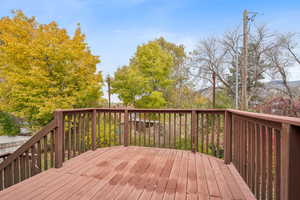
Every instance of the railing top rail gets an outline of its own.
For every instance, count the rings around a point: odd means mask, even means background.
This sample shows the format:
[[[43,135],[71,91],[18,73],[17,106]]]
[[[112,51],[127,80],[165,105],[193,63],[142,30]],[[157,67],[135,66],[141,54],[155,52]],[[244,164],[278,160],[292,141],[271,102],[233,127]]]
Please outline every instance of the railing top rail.
[[[243,111],[231,109],[227,109],[227,111],[231,112],[231,113],[239,115],[256,119],[262,119],[260,120],[270,121],[278,123],[284,123],[293,125],[298,126],[300,126],[300,118],[292,117],[280,116],[269,114],[258,113],[252,112]]]
[[[81,112],[97,110],[102,111],[123,111],[127,110],[130,112],[190,112],[194,111],[201,112],[225,112],[226,109],[145,109],[127,108],[83,108],[79,109],[61,109],[56,111],[69,112]]]
[[[293,125],[300,126],[300,118],[290,117],[280,116],[268,114],[250,112],[232,109],[146,109],[126,108],[83,108],[79,109],[64,109],[56,110],[67,113],[74,112],[92,112],[93,110],[102,111],[108,111],[125,112],[123,111],[127,110],[130,112],[159,112],[163,113],[168,112],[183,112],[181,113],[196,111],[196,112],[211,113],[223,113],[226,111],[232,112],[231,113],[255,119],[260,119],[265,121],[269,121],[282,124],[283,123],[285,123]]]

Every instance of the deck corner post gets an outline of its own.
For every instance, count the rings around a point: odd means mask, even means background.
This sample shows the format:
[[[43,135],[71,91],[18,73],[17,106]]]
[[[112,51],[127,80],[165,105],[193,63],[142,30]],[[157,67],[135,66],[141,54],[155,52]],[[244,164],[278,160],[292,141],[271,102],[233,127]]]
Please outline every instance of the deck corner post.
[[[230,164],[232,161],[232,114],[231,112],[226,110],[225,113],[225,126],[224,133],[225,137],[224,150],[224,160],[225,164]]]
[[[196,140],[197,124],[197,115],[196,110],[192,110],[191,121],[191,132],[192,148],[192,152],[195,153],[196,151]]]
[[[129,124],[129,116],[128,109],[125,109],[124,116],[124,146],[128,146],[128,140]]]
[[[55,111],[55,118],[57,126],[57,130],[55,136],[55,141],[54,145],[55,151],[55,168],[59,168],[62,167],[63,163],[63,158],[64,154],[63,149],[63,139],[64,129],[63,116],[63,112],[61,111]]]
[[[95,109],[93,109],[92,114],[92,150],[96,150],[96,141],[95,143],[96,139],[96,120],[97,110]]]
[[[281,172],[280,195],[280,199],[290,200],[294,200],[299,199],[300,195],[299,184],[300,186],[300,159],[299,155],[300,149],[300,127],[289,124],[284,123],[282,124],[281,141]]]

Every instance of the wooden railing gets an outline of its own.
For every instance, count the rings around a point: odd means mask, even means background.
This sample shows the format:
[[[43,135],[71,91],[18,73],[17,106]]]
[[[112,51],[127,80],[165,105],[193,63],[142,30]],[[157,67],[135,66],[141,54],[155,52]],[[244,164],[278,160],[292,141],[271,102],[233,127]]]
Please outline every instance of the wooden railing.
[[[202,110],[170,109],[114,109],[93,108],[89,109],[56,110],[54,121],[45,127],[5,160],[0,166],[0,189],[4,189],[51,167],[61,168],[63,162],[89,150],[94,150],[98,148],[119,145],[129,146],[129,145],[190,150],[194,152],[200,152],[223,158],[226,164],[233,164],[258,199],[275,199],[288,200],[300,198],[300,190],[296,188],[300,183],[300,163],[298,155],[300,151],[300,119],[231,110],[213,109]]]
[[[300,182],[300,118],[283,117],[272,115],[253,113],[234,110],[226,110],[226,129],[225,133],[226,137],[225,161],[228,165],[231,161],[257,198],[258,199],[295,200],[300,198],[300,192],[299,188]]]
[[[0,189],[3,189],[22,181],[49,168],[54,167],[54,162],[55,158],[54,151],[54,146],[55,142],[54,139],[56,132],[57,125],[56,121],[52,121],[40,131],[24,144],[20,147],[13,153],[6,158],[0,165]]]
[[[69,159],[87,150],[103,147],[117,145],[130,145],[169,148],[192,150],[210,154],[221,157],[223,156],[224,148],[224,110],[181,110],[167,109],[163,110],[157,109],[81,109],[77,110],[67,110],[63,111],[63,122],[65,131],[64,148],[66,153],[63,159]]]

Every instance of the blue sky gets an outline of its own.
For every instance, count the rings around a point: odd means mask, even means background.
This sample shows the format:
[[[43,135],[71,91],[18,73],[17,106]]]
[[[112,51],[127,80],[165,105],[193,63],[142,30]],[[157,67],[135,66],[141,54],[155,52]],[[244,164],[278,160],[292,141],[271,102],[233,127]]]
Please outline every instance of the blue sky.
[[[296,0],[287,0],[283,1],[269,0],[253,0],[249,1],[227,0],[50,0],[46,1],[40,0],[0,0],[0,17],[10,15],[12,9],[21,9],[29,16],[36,16],[39,23],[48,23],[54,20],[63,28],[66,28],[72,35],[77,23],[80,23],[83,31],[87,37],[87,41],[93,53],[100,56],[102,62],[96,68],[102,71],[104,75],[111,74],[119,67],[128,63],[129,58],[133,55],[137,45],[144,43],[160,36],[164,36],[168,40],[180,44],[184,44],[188,50],[192,50],[198,40],[212,35],[216,36],[241,24],[242,12],[245,8],[251,11],[255,11],[260,13],[256,18],[256,23],[260,24],[264,23],[268,24],[271,29],[284,32],[300,32],[300,2]],[[292,79],[297,79],[300,74],[300,67],[293,69],[293,75]]]

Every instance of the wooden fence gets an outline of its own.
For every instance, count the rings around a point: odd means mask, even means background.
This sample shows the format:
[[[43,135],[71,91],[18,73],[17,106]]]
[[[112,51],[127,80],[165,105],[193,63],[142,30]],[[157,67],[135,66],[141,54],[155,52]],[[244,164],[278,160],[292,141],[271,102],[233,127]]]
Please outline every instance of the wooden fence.
[[[64,161],[79,155],[89,150],[94,150],[98,148],[119,145],[129,145],[164,148],[172,148],[204,153],[223,158],[226,164],[232,163],[258,199],[300,199],[300,191],[297,187],[300,183],[300,157],[296,155],[300,153],[300,119],[231,110],[212,109],[202,110],[170,109],[111,109],[94,108],[88,109],[59,110],[55,112],[55,119],[46,126],[16,151],[5,159],[0,165],[0,189],[6,188],[52,167],[60,168]]]

